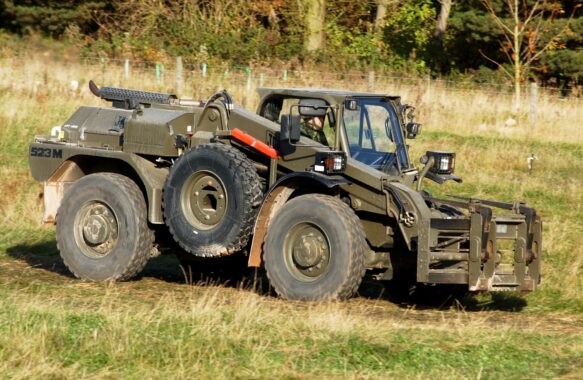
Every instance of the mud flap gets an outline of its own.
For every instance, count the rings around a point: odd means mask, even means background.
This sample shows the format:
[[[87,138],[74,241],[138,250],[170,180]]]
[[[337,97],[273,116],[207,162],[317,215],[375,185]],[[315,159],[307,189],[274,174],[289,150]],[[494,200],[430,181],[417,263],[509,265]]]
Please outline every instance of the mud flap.
[[[56,224],[56,217],[58,209],[59,208],[63,197],[67,189],[71,186],[73,182],[43,182],[43,195],[44,211],[43,216],[41,222],[43,224]]]

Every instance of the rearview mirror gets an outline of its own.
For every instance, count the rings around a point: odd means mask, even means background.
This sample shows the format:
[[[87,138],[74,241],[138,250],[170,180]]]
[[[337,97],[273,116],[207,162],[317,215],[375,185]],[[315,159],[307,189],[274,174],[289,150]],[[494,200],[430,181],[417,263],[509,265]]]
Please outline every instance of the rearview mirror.
[[[354,99],[347,99],[344,101],[344,105],[345,109],[352,111],[356,111],[358,108],[358,102]]]
[[[301,99],[299,102],[299,112],[300,116],[305,117],[324,117],[326,114],[328,108],[328,104],[324,100],[318,99]]]
[[[410,122],[406,124],[407,139],[413,139],[420,133],[421,129],[421,124],[412,122]]]

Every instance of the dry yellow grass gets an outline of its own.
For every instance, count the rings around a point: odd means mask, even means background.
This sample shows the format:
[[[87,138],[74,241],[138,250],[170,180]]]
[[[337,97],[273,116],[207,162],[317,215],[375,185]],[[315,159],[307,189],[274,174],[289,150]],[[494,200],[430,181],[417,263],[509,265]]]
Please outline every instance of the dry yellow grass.
[[[174,378],[240,378],[299,377],[382,378],[393,375],[405,378],[432,377],[466,378],[478,377],[484,370],[489,377],[525,375],[527,371],[547,377],[552,374],[577,375],[577,357],[583,350],[580,327],[581,320],[573,316],[523,316],[516,318],[505,312],[423,311],[399,308],[384,301],[356,299],[343,303],[301,303],[281,301],[240,289],[227,289],[220,287],[157,286],[146,279],[147,284],[132,283],[105,285],[66,280],[52,287],[29,285],[17,286],[1,283],[0,319],[1,345],[11,350],[0,350],[2,373],[14,378],[134,378],[170,376]],[[544,351],[539,351],[538,344],[545,344]]]
[[[560,286],[567,295],[581,299],[583,280],[581,274],[583,248],[579,242],[583,227],[583,194],[579,172],[583,139],[583,106],[580,99],[560,99],[540,91],[536,130],[524,116],[515,127],[504,124],[511,114],[511,96],[487,91],[444,88],[444,83],[421,80],[410,83],[397,78],[377,77],[374,91],[401,95],[405,102],[415,104],[426,133],[411,143],[411,157],[415,159],[428,149],[450,149],[454,146],[458,156],[458,173],[469,182],[466,187],[449,184],[439,191],[446,193],[462,192],[475,197],[530,200],[536,202],[538,196],[543,201],[535,205],[546,219],[545,247],[549,247],[553,266],[545,270],[545,280]],[[0,143],[3,165],[0,169],[3,180],[0,184],[2,193],[15,195],[0,200],[2,226],[15,229],[22,225],[34,226],[40,218],[39,188],[28,176],[24,159],[26,146],[34,134],[47,133],[52,126],[61,124],[81,104],[104,104],[87,90],[87,82],[94,78],[99,84],[171,92],[175,84],[174,72],[167,69],[160,81],[156,81],[153,68],[133,68],[126,80],[121,62],[83,64],[52,62],[50,54],[44,59],[15,58],[0,61],[0,85],[5,89],[0,106]],[[235,100],[254,108],[258,100],[254,90],[263,72],[263,86],[332,87],[366,91],[368,87],[366,77],[353,74],[338,75],[327,73],[307,72],[291,74],[285,82],[277,71],[254,69],[250,87],[246,87],[247,73],[233,71],[226,77],[220,72],[209,71],[205,80],[199,71],[185,71],[184,95],[204,99],[217,89],[226,88],[231,91]],[[535,170],[530,174],[527,169],[526,158],[532,153],[536,153]],[[559,149],[552,142],[575,144],[565,150]],[[71,81],[78,81],[79,88],[71,88]],[[468,138],[455,139],[447,133]],[[561,271],[555,271],[555,265],[560,265]],[[553,252],[563,252],[557,257]]]
[[[317,378],[326,377],[349,378],[454,378],[581,377],[583,350],[580,313],[583,309],[583,176],[583,106],[578,99],[562,100],[543,93],[540,98],[537,129],[532,130],[523,114],[517,126],[505,126],[511,110],[511,96],[477,91],[450,90],[441,83],[407,82],[389,78],[376,78],[375,91],[401,95],[405,101],[416,105],[425,130],[417,140],[410,141],[413,159],[428,149],[456,150],[458,157],[458,171],[466,183],[430,187],[436,194],[457,194],[505,200],[526,199],[540,211],[545,222],[543,286],[523,301],[514,296],[494,295],[460,304],[448,310],[416,310],[415,306],[393,305],[382,295],[378,299],[362,296],[343,303],[318,304],[286,302],[246,290],[212,286],[186,286],[179,276],[172,279],[158,273],[176,268],[150,269],[145,278],[127,283],[108,285],[88,283],[68,277],[55,252],[53,228],[38,226],[41,214],[38,185],[30,178],[26,161],[27,145],[35,134],[48,133],[51,127],[63,123],[80,104],[104,104],[87,91],[87,81],[94,78],[99,84],[171,92],[174,86],[173,73],[167,69],[163,81],[156,83],[153,71],[133,70],[129,80],[125,80],[122,67],[54,63],[50,55],[36,59],[0,60],[0,224],[0,373],[10,378],[234,378]],[[236,100],[251,109],[258,103],[254,91],[260,70],[253,70],[251,94],[246,91],[246,74],[232,72],[226,79],[212,71],[204,82],[198,72],[188,74],[183,95],[204,99],[218,89],[227,88]],[[283,82],[278,73],[265,71],[264,86],[332,87],[366,91],[366,76],[348,76],[338,81],[330,74],[304,73]],[[538,156],[533,173],[527,171],[526,157],[533,152]],[[71,90],[71,80],[81,82],[79,90]],[[524,308],[523,313],[505,312]],[[484,307],[491,311],[474,312]]]
[[[214,92],[224,88],[230,91],[236,101],[251,109],[256,106],[258,99],[254,89],[261,84],[266,87],[301,87],[338,88],[359,91],[371,90],[375,92],[401,96],[405,102],[415,105],[426,128],[436,131],[448,131],[463,135],[475,135],[513,138],[528,141],[583,142],[583,101],[579,98],[561,98],[555,93],[539,89],[535,127],[530,121],[530,101],[528,93],[524,96],[519,115],[512,122],[512,95],[487,86],[462,89],[459,84],[440,81],[419,80],[385,76],[377,76],[373,87],[369,88],[366,73],[348,73],[342,74],[313,71],[291,72],[284,82],[281,71],[258,68],[252,71],[251,79],[247,88],[247,75],[242,69],[230,71],[225,77],[223,69],[209,70],[205,79],[199,70],[184,70],[183,96],[205,99]],[[172,92],[176,90],[175,72],[171,66],[163,72],[159,80],[155,79],[155,68],[131,68],[129,78],[125,77],[122,61],[113,61],[100,64],[93,59],[84,64],[52,62],[50,55],[43,59],[29,59],[23,58],[3,59],[1,63],[0,85],[12,92],[36,99],[42,105],[54,96],[66,97],[67,101],[82,98],[85,103],[100,103],[88,92],[87,83],[91,79],[102,85]],[[78,90],[71,90],[71,81],[77,81],[80,86]]]

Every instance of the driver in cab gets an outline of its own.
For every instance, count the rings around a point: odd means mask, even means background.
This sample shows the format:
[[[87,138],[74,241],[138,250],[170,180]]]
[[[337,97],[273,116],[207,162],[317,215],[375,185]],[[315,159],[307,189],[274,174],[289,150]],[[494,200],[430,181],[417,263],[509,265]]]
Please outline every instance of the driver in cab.
[[[303,118],[301,123],[300,130],[301,135],[309,138],[314,141],[324,145],[328,145],[327,139],[323,131],[324,123],[324,116],[312,116]]]

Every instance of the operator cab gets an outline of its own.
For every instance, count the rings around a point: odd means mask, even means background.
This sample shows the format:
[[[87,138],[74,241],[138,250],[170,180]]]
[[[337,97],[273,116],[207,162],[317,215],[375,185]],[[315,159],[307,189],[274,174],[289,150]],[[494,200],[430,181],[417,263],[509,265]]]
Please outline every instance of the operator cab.
[[[259,94],[262,98],[258,110],[259,115],[280,125],[279,142],[279,150],[295,152],[295,148],[301,146],[322,146],[331,148],[328,155],[342,155],[347,159],[352,159],[387,174],[394,175],[416,169],[410,160],[405,139],[415,137],[421,126],[413,121],[413,106],[401,105],[400,98],[383,95],[336,90],[279,88],[277,89],[258,89]],[[308,120],[320,117],[323,125],[317,135],[306,128]]]
[[[348,98],[344,103],[342,119],[342,124],[345,130],[350,156],[354,159],[378,170],[396,175],[399,169],[406,169],[410,167],[405,138],[397,112],[393,104],[387,98],[371,97]]]
[[[304,141],[304,143],[316,143],[333,148],[335,141],[335,123],[334,114],[329,105],[325,100],[316,98],[307,98],[292,96],[275,95],[277,96],[272,96],[263,103],[259,111],[259,115],[276,123],[281,125],[284,118],[288,118],[289,123],[299,124],[300,136],[310,139],[312,141]]]

